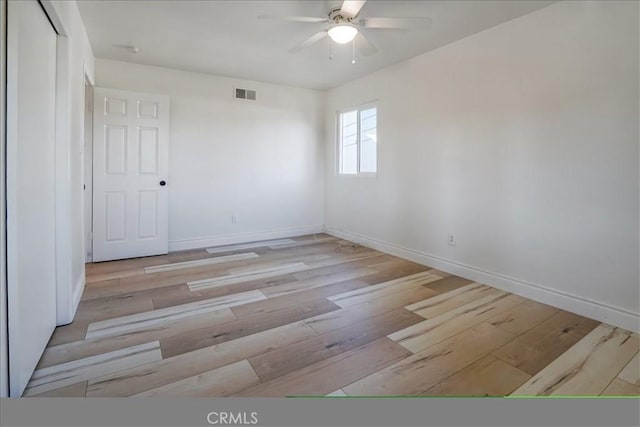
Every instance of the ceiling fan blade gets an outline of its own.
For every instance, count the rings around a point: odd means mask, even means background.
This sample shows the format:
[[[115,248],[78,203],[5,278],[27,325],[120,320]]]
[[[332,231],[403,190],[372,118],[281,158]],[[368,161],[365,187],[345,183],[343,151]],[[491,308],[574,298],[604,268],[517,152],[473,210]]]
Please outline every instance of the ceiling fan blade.
[[[365,35],[361,31],[356,37],[355,45],[359,52],[364,56],[369,56],[374,54],[378,51],[376,47],[372,45]]]
[[[327,31],[325,30],[317,33],[306,39],[306,40],[290,49],[289,52],[297,52],[312,45],[316,43],[327,35]]]
[[[374,17],[360,19],[356,24],[366,28],[397,29],[424,29],[430,27],[432,20],[426,17],[414,17],[396,18]]]
[[[359,13],[366,2],[366,0],[345,0],[342,5],[340,12],[341,15],[347,18],[355,18]]]
[[[285,21],[294,22],[317,23],[323,23],[330,21],[326,18],[308,17],[302,16],[291,16],[269,15],[259,15],[257,19],[264,19]]]

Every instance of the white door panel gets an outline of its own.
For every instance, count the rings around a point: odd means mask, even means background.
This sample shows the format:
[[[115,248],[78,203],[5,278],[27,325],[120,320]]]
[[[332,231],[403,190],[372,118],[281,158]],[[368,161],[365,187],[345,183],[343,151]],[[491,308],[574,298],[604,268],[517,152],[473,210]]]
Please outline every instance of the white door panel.
[[[94,91],[93,204],[94,219],[93,230],[93,261],[100,261],[163,254],[168,252],[168,186],[160,184],[167,181],[168,167],[169,120],[169,101],[168,96],[138,93],[97,87]]]
[[[56,46],[57,35],[37,1],[9,1],[8,5],[7,48],[7,256],[10,389],[11,397],[21,395],[56,325],[56,320],[55,163]]]

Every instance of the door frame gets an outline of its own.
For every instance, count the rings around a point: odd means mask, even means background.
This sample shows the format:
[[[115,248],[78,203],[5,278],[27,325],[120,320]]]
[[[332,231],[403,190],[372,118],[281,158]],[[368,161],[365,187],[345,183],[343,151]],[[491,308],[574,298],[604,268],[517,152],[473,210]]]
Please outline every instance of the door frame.
[[[95,86],[85,66],[84,70],[83,95],[83,137],[82,158],[83,168],[82,172],[83,184],[83,207],[84,211],[83,226],[83,231],[85,263],[92,263],[93,209],[93,114],[94,110],[93,103],[93,91]]]
[[[82,229],[83,225],[74,224],[71,220],[71,201],[72,193],[79,190],[73,187],[71,179],[71,169],[75,162],[80,162],[79,167],[83,170],[84,145],[81,146],[80,159],[77,152],[73,148],[71,137],[72,112],[71,111],[73,86],[79,83],[71,80],[75,71],[79,71],[83,77],[81,81],[81,92],[84,99],[85,81],[93,85],[92,77],[84,60],[81,70],[75,70],[70,67],[71,61],[71,45],[66,27],[52,0],[38,0],[58,34],[57,40],[56,65],[56,134],[55,138],[56,160],[56,276],[57,326],[69,324],[73,321],[85,284],[84,273],[74,281],[73,274],[73,256],[70,236],[79,225]],[[82,253],[86,252],[83,246]]]
[[[7,5],[7,0],[0,0],[0,28],[2,28],[0,35],[0,83],[2,87],[0,102],[0,397],[9,397],[8,331],[7,279],[6,264],[6,210],[5,206],[6,198],[6,183],[5,179],[6,167],[5,151],[6,147],[6,96],[7,82],[6,75]]]

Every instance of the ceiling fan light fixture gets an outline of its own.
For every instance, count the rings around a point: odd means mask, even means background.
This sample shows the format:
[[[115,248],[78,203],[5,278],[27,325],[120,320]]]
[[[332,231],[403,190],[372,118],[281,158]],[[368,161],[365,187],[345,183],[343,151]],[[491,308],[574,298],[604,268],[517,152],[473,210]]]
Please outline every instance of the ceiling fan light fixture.
[[[351,42],[355,38],[358,33],[358,29],[351,25],[345,24],[340,24],[342,25],[337,25],[329,29],[328,32],[329,37],[335,42],[339,44],[345,44]]]

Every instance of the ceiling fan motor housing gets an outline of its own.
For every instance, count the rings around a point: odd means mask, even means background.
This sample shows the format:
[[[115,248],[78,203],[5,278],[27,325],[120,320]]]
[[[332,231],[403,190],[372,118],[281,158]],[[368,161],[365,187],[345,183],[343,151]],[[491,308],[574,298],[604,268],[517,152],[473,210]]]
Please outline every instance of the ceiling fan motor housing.
[[[328,17],[328,18],[336,24],[346,24],[351,23],[352,19],[341,15],[341,10],[339,7],[338,9],[334,9],[329,12]]]

